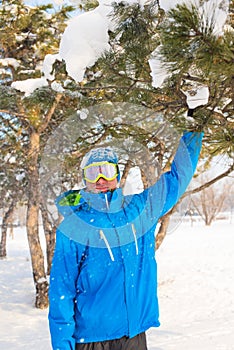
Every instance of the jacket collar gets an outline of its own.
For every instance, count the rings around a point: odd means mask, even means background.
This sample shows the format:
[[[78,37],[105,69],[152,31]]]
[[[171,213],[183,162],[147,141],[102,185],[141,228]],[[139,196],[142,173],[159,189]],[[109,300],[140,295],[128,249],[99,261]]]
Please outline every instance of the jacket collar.
[[[89,207],[99,211],[108,212],[115,212],[119,211],[122,207],[124,197],[123,196],[122,190],[123,189],[119,188],[113,191],[109,191],[105,193],[92,193],[85,190],[87,189],[82,189],[80,192],[82,199],[87,203]]]

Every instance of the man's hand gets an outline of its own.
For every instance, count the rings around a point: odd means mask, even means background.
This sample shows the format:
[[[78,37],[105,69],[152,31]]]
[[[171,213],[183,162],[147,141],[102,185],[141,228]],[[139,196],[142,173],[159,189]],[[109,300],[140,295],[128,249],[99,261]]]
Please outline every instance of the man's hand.
[[[194,89],[192,89],[182,92],[187,96],[186,100],[188,107],[187,116],[186,118],[189,125],[188,129],[196,131],[202,131],[207,121],[205,114],[204,116],[201,110],[199,114],[199,110],[202,108],[198,108],[205,105],[208,103],[209,95],[209,90],[207,86],[202,86],[198,87],[194,87]]]

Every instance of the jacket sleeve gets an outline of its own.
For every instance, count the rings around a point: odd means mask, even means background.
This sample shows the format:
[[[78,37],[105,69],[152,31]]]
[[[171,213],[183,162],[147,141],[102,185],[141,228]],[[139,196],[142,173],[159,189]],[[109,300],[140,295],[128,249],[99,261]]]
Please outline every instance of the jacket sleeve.
[[[163,174],[155,184],[148,189],[144,191],[145,200],[150,207],[151,217],[153,217],[155,221],[169,211],[178,201],[188,186],[195,172],[201,150],[203,133],[201,132],[185,132],[181,138],[174,158],[169,171]]]
[[[52,347],[55,350],[75,350],[75,341],[73,337],[75,328],[74,313],[74,299],[76,295],[76,282],[78,275],[78,256],[76,244],[58,230],[57,231],[55,252],[54,255],[51,269],[49,293],[49,324],[51,337]]]

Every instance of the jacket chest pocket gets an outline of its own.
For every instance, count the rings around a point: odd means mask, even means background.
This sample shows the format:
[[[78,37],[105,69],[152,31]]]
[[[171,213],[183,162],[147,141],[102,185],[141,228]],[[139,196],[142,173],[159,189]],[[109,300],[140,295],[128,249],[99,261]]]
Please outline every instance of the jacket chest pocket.
[[[107,248],[90,248],[88,253],[83,263],[81,269],[78,279],[77,283],[77,287],[78,293],[83,293],[87,290],[94,294],[104,288],[108,288],[108,284],[114,281],[118,273],[120,273],[122,268],[123,268],[121,262],[117,257],[117,249],[113,249],[113,255],[115,255],[115,259],[113,262],[111,259]]]

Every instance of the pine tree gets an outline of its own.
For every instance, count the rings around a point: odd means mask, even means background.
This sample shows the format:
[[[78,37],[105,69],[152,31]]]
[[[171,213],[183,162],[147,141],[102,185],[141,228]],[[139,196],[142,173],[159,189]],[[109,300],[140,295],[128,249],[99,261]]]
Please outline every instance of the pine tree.
[[[195,112],[194,116],[198,124],[203,125],[208,132],[209,150],[209,154],[212,156],[222,153],[233,157],[234,132],[233,131],[233,107],[234,103],[233,84],[234,73],[233,66],[234,55],[233,44],[234,34],[231,9],[234,4],[230,1],[229,18],[223,30],[223,33],[217,33],[215,27],[215,7],[210,9],[212,13],[206,14],[200,11],[195,5],[178,5],[168,13],[160,28],[162,44],[161,53],[165,63],[170,66],[172,76],[168,81],[166,89],[171,92],[175,99],[181,94],[181,90],[191,90],[196,89],[196,86],[207,85],[210,90],[210,96],[208,105],[204,107],[199,107]]]
[[[0,10],[0,21],[1,27],[0,52],[1,58],[9,60],[0,61],[2,72],[0,87],[0,115],[4,130],[1,141],[5,148],[2,164],[10,171],[10,166],[6,160],[8,153],[17,154],[17,162],[12,171],[25,173],[24,184],[22,182],[21,192],[28,202],[27,229],[32,258],[34,280],[36,288],[36,307],[47,307],[47,284],[43,257],[38,237],[38,219],[39,205],[43,214],[48,251],[48,266],[50,266],[53,251],[55,222],[44,215],[49,213],[49,207],[45,208],[48,200],[50,205],[53,198],[62,191],[78,183],[80,179],[77,169],[84,154],[95,145],[111,142],[117,146],[120,140],[127,139],[126,148],[130,148],[132,157],[126,160],[126,152],[120,153],[124,169],[123,181],[129,168],[137,165],[141,165],[145,187],[154,179],[154,159],[158,159],[163,169],[171,161],[166,156],[170,148],[176,143],[176,139],[161,139],[155,130],[159,119],[167,120],[181,130],[187,128],[204,128],[206,132],[205,147],[210,158],[219,153],[233,155],[233,50],[232,46],[233,38],[233,18],[233,4],[230,3],[230,12],[229,25],[220,38],[214,35],[212,22],[207,25],[195,7],[178,6],[167,14],[160,8],[160,1],[150,1],[143,7],[137,3],[130,5],[124,2],[114,3],[112,14],[116,21],[115,30],[109,33],[111,50],[104,54],[93,66],[86,69],[84,81],[77,83],[67,75],[65,62],[56,60],[53,65],[54,80],[47,82],[48,86],[37,89],[28,96],[13,88],[11,84],[15,81],[42,77],[41,66],[46,54],[56,54],[62,34],[65,28],[68,14],[74,8],[65,6],[55,13],[51,5],[46,5],[29,8],[18,0],[3,1]],[[208,105],[197,108],[194,112],[194,120],[192,124],[184,117],[187,107],[184,91],[195,89],[193,84],[209,86],[211,94]],[[165,63],[172,73],[161,88],[153,88],[148,61],[153,51],[160,47]],[[79,133],[76,134],[79,113],[84,113],[87,109],[92,112],[92,117],[87,118],[86,123],[79,123]],[[45,187],[41,196],[39,184],[39,167],[42,157]],[[149,150],[151,158],[150,167],[145,160],[139,145]],[[98,4],[93,1],[82,1],[82,9],[92,9]],[[138,151],[140,164],[133,157]],[[15,198],[10,190],[11,198]],[[53,226],[48,229],[48,223]],[[42,155],[49,155],[48,159]],[[61,142],[56,143],[59,137]],[[7,178],[3,175],[2,181]]]
[[[3,148],[3,166],[7,168],[2,174],[2,184],[7,177],[9,185],[9,175],[10,169],[13,176],[11,176],[12,181],[7,190],[5,185],[5,201],[9,196],[16,204],[21,195],[27,200],[27,232],[31,256],[33,276],[36,290],[36,307],[41,308],[48,307],[48,285],[44,265],[44,259],[39,237],[39,217],[40,195],[38,166],[41,144],[43,140],[44,132],[53,114],[55,108],[59,103],[61,96],[49,88],[42,89],[27,97],[13,89],[11,85],[13,81],[41,77],[41,72],[39,67],[47,53],[56,53],[61,34],[64,30],[68,12],[74,9],[70,7],[63,7],[59,12],[50,14],[46,11],[53,10],[51,5],[40,6],[33,8],[24,5],[23,1],[17,0],[3,1],[0,10],[1,38],[1,57],[2,73],[0,89],[0,113],[2,125],[1,144]],[[18,182],[16,176],[19,171],[24,172],[24,181]],[[8,158],[16,156],[16,161],[9,163]]]

